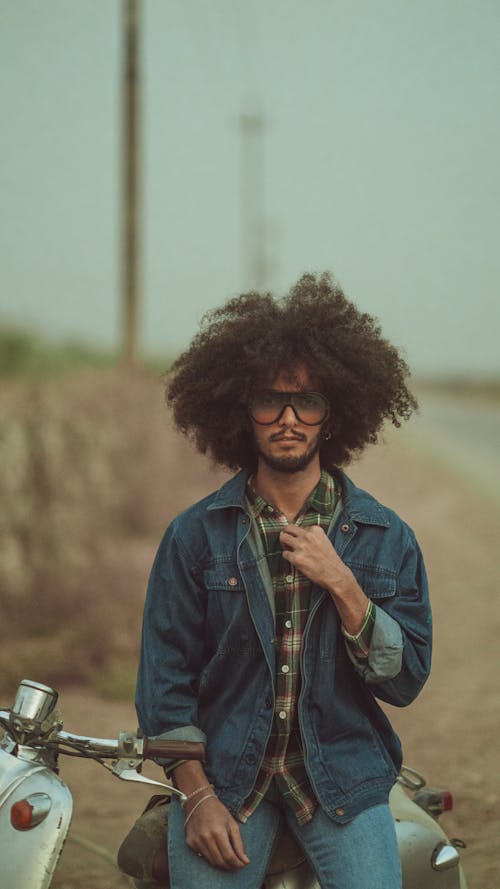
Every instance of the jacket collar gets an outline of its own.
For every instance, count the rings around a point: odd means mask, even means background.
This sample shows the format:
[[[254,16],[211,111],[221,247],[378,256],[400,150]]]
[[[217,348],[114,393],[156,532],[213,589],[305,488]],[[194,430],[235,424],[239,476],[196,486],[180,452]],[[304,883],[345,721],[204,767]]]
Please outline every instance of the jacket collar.
[[[344,511],[347,517],[358,523],[386,527],[390,527],[390,511],[380,504],[372,495],[355,485],[349,477],[340,469],[336,469],[335,474],[340,484]],[[241,470],[218,490],[207,509],[212,510],[227,508],[237,508],[245,510],[245,495],[247,479],[250,473],[245,470]]]
[[[245,497],[246,485],[250,472],[246,470],[241,470],[227,482],[216,492],[212,501],[206,509],[211,510],[232,507],[245,509]]]
[[[337,469],[336,474],[341,486],[344,510],[352,520],[361,524],[374,525],[384,527],[389,527],[391,523],[390,518],[390,511],[376,500],[375,498],[366,491],[356,486],[348,476],[341,470]]]

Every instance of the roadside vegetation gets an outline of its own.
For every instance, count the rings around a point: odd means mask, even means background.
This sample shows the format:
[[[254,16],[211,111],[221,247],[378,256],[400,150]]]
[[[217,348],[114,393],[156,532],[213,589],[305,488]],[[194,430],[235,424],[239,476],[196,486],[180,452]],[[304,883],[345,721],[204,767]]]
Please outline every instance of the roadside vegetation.
[[[416,385],[417,391],[423,394],[427,392],[445,395],[451,398],[471,398],[496,403],[500,403],[500,377],[494,377],[490,378],[485,376],[472,377],[457,375],[438,377],[420,377],[416,379]]]
[[[136,667],[145,579],[144,565],[150,564],[162,530],[176,510],[187,504],[179,475],[180,441],[169,429],[163,404],[159,373],[148,369],[124,370],[113,358],[82,347],[52,347],[30,335],[3,331],[0,340],[0,592],[2,603],[2,644],[0,652],[0,690],[11,690],[24,675],[51,684],[86,681],[108,694],[129,695]],[[205,464],[193,478],[207,472]]]
[[[0,326],[0,376],[4,378],[26,378],[38,376],[55,377],[86,367],[96,367],[107,368],[116,365],[117,356],[111,353],[97,350],[77,342],[54,344],[35,334],[20,328]]]

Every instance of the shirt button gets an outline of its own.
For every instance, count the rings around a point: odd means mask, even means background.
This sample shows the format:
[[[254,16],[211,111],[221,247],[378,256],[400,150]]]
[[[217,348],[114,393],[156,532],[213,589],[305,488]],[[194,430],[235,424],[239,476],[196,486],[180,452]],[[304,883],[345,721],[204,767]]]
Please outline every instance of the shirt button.
[[[267,512],[271,514],[274,514],[274,510],[271,506],[267,506]]]
[[[285,627],[289,629],[292,628],[293,625],[291,620],[286,620],[285,623]]]
[[[282,673],[288,673],[290,669],[288,665],[284,664],[281,668]]]
[[[350,529],[350,525],[346,523],[341,526],[341,530],[343,533],[347,533]]]
[[[294,579],[292,574],[290,574],[286,576],[286,582],[290,584],[293,582],[293,578]]]
[[[279,718],[283,720],[286,719],[287,715],[286,711],[283,710],[278,713]]]

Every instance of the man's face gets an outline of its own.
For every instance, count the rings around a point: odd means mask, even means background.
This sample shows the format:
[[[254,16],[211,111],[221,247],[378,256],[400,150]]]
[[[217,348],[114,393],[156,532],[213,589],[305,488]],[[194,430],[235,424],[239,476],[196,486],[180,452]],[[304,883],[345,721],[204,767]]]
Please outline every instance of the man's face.
[[[319,467],[319,449],[323,424],[313,426],[302,423],[291,406],[287,405],[277,420],[269,425],[262,425],[252,419],[255,445],[259,459],[276,471],[284,473],[293,473],[302,471],[315,461]],[[281,372],[268,389],[275,391],[296,392],[310,392],[314,390],[307,368],[299,364],[292,372]]]

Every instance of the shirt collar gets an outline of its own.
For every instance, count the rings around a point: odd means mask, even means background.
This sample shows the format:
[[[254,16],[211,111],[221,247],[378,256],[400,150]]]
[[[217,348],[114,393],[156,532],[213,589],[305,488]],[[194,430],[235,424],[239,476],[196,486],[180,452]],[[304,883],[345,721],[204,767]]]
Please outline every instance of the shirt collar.
[[[346,520],[353,520],[358,523],[388,528],[391,524],[393,513],[377,501],[372,495],[355,485],[352,480],[338,467],[335,471],[335,478],[345,511]],[[208,499],[207,511],[231,508],[245,510],[245,499],[247,478],[249,474],[248,470],[241,470]]]
[[[308,497],[299,511],[298,515],[302,515],[310,509],[317,513],[322,517],[327,517],[332,515],[338,495],[337,494],[334,479],[325,469],[321,469],[320,479],[315,487]],[[263,511],[273,506],[252,488],[252,475],[247,479],[246,492],[247,497],[255,517],[261,515]]]

